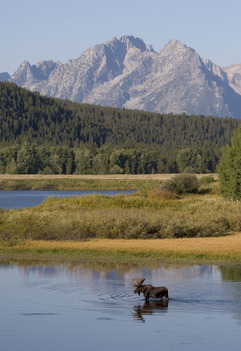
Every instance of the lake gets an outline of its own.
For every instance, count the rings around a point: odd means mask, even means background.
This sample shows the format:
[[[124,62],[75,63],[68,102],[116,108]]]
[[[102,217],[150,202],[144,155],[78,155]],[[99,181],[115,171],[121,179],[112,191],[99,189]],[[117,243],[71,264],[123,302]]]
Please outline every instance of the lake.
[[[103,194],[111,196],[121,193],[122,194],[130,194],[135,191],[123,191],[119,190],[115,191],[65,191],[67,190],[59,191],[44,191],[20,190],[18,191],[0,191],[0,208],[5,209],[3,210],[20,208],[31,207],[39,205],[42,201],[48,197],[64,197],[77,196],[81,196],[89,194]]]
[[[144,265],[131,263],[127,264],[106,262],[90,262],[86,261],[59,265],[46,262],[33,263],[24,261],[9,263],[3,261],[0,265],[0,330],[1,350],[15,351],[72,350],[94,351],[125,350],[136,351],[148,349],[159,350],[200,351],[206,350],[231,351],[240,350],[241,328],[241,267],[203,265],[164,265],[160,264]],[[162,302],[153,300],[146,304],[143,297],[134,294],[131,285],[135,279],[144,276],[147,284],[168,286],[171,300]]]

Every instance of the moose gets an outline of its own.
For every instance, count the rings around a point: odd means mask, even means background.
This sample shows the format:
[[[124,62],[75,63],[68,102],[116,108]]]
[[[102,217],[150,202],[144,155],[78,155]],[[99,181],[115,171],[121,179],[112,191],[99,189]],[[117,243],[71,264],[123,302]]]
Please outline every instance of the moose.
[[[145,301],[149,301],[149,298],[158,298],[163,299],[164,296],[167,300],[169,300],[168,289],[165,287],[154,287],[150,284],[146,285],[141,284],[145,281],[145,279],[139,278],[131,285],[136,288],[134,291],[135,295],[137,292],[139,296],[142,292],[145,298]]]

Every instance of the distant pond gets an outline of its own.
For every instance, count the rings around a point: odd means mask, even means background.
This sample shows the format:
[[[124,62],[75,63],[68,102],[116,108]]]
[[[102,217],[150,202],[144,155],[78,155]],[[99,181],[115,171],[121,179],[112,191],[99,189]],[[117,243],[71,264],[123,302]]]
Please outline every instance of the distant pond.
[[[30,207],[36,206],[43,202],[47,197],[62,197],[81,196],[89,194],[103,194],[111,196],[118,194],[130,194],[135,192],[133,191],[123,191],[119,190],[115,191],[69,191],[65,190],[61,191],[44,191],[20,190],[18,191],[0,191],[0,208],[7,209],[12,209]]]
[[[240,350],[241,321],[241,268],[228,266],[221,267],[209,265],[165,265],[161,264],[143,265],[136,263],[86,262],[74,262],[67,264],[56,264],[49,262],[32,262],[27,261],[11,262],[0,261],[0,330],[1,350],[18,351],[34,350],[39,351],[47,350],[70,351],[124,351],[160,350],[171,351],[215,351]],[[132,284],[135,279],[144,276],[147,284],[168,286],[171,299],[167,301],[152,300],[148,303],[140,296],[134,294]]]

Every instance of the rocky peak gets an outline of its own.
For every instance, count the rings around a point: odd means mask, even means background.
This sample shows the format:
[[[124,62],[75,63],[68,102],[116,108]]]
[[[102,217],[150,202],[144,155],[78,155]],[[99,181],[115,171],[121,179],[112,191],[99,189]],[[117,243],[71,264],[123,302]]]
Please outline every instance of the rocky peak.
[[[159,54],[159,61],[161,64],[163,70],[170,73],[171,70],[176,76],[178,71],[182,75],[189,71],[205,70],[205,68],[201,58],[195,51],[184,44],[177,40],[170,40]]]
[[[31,66],[29,62],[25,60],[22,63],[19,67],[17,71],[13,74],[10,80],[14,82],[19,85],[25,84],[24,83],[24,81],[28,81],[28,82],[32,81],[47,80],[50,74],[57,66],[61,65],[61,63],[60,62],[46,61],[41,61],[32,66]]]
[[[126,35],[119,38],[119,40],[120,42],[125,43],[127,50],[131,48],[136,48],[142,51],[142,52],[147,50],[146,47],[146,46],[143,40],[139,38],[135,38],[134,36],[130,36]]]
[[[11,81],[20,86],[24,86],[25,82],[34,80],[33,79],[33,76],[30,63],[26,60],[22,62],[16,72],[11,76],[10,81]]]
[[[199,66],[204,66],[200,57],[195,51],[195,50],[189,47],[177,40],[170,40],[159,54],[161,58],[168,58],[168,61],[178,64],[178,62],[180,62],[191,61]]]
[[[105,43],[93,47],[85,51],[79,58],[70,60],[66,64],[50,61],[41,61],[32,66],[27,61],[23,62],[11,78],[16,84],[39,92],[44,95],[67,99],[77,102],[84,102],[107,106],[121,107],[166,113],[172,112],[177,113],[198,114],[222,116],[229,116],[241,119],[241,96],[233,90],[239,83],[241,88],[241,68],[229,69],[225,71],[210,61],[204,60],[191,48],[177,40],[170,40],[159,54],[155,52],[151,46],[146,46],[142,39],[126,35],[119,38],[113,38]]]
[[[170,56],[168,55],[179,54],[185,52],[188,50],[189,52],[190,50],[194,51],[194,50],[187,47],[186,45],[175,39],[171,40],[170,40],[161,51],[161,53],[164,57],[164,55]]]

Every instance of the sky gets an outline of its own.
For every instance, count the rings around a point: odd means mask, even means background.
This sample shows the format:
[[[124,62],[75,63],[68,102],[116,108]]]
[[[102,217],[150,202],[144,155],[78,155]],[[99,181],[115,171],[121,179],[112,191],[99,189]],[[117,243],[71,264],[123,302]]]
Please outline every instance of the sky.
[[[235,0],[102,0],[0,0],[0,72],[7,72],[11,75],[15,72],[20,64],[25,60],[29,61],[31,65],[42,60],[57,60],[65,63],[70,59],[76,59],[86,50],[95,45],[103,43],[115,37],[119,38],[124,35],[131,35],[141,38],[147,44],[152,44],[155,51],[160,52],[169,40],[176,39],[192,48],[204,59],[209,59],[218,65],[222,67],[241,62],[241,0]]]

